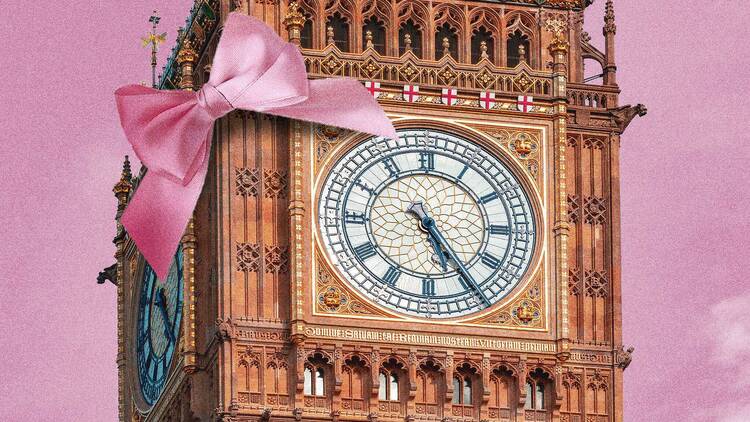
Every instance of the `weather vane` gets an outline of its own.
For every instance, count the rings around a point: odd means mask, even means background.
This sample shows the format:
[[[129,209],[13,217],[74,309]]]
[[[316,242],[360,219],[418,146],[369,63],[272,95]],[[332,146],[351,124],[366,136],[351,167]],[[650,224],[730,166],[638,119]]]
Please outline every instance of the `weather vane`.
[[[160,17],[158,16],[158,12],[154,9],[153,15],[149,17],[149,22],[152,23],[152,31],[142,38],[142,43],[143,47],[151,46],[151,55],[152,77],[152,85],[155,89],[157,83],[156,80],[156,70],[158,46],[166,41],[166,32],[157,35],[157,27],[160,21]]]

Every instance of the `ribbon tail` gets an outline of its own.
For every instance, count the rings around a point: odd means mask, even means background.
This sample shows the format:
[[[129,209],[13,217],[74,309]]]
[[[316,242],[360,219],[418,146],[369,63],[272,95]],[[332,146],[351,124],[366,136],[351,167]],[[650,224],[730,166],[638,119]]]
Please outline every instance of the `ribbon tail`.
[[[146,173],[121,218],[121,222],[141,253],[154,270],[159,280],[164,281],[168,274],[176,251],[203,187],[209,161],[207,156],[189,183],[184,185],[154,173]]]
[[[391,121],[377,102],[361,83],[353,79],[338,78],[334,79],[310,80],[309,96],[306,101],[289,106],[267,109],[267,113],[280,116],[330,125],[394,139],[398,136]]]

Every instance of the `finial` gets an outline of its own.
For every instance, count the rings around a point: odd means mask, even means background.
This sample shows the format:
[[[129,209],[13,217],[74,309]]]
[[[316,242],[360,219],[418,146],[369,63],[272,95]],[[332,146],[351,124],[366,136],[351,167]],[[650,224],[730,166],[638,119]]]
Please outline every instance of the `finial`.
[[[525,62],[527,61],[525,47],[522,43],[518,48],[519,63],[521,62]]]
[[[412,49],[412,41],[411,36],[409,33],[405,33],[407,34],[404,34],[404,51],[411,51]]]
[[[448,37],[444,37],[442,41],[443,52],[443,56],[447,56],[450,55],[450,42]]]
[[[366,48],[374,48],[373,39],[373,35],[371,30],[367,30],[365,34],[366,46]]]
[[[305,16],[301,13],[299,5],[296,1],[292,1],[289,5],[283,22],[289,34],[289,41],[299,46],[301,37],[301,32],[306,20]]]
[[[334,36],[334,30],[332,26],[328,26],[327,29],[327,44],[330,45],[335,43]]]
[[[178,52],[176,60],[181,69],[180,89],[191,90],[194,88],[193,70],[198,58],[198,54],[193,47],[192,43],[189,39],[185,38],[179,52]]]
[[[124,161],[120,180],[114,185],[113,191],[118,201],[118,212],[122,212],[127,204],[128,198],[132,189],[132,176],[129,158],[126,154]]]
[[[605,25],[603,31],[604,35],[613,34],[617,33],[616,32],[615,17],[613,4],[613,0],[607,0],[605,8],[605,17],[604,15]]]
[[[488,59],[489,57],[487,51],[488,53],[488,48],[487,43],[484,39],[480,43],[480,59]]]

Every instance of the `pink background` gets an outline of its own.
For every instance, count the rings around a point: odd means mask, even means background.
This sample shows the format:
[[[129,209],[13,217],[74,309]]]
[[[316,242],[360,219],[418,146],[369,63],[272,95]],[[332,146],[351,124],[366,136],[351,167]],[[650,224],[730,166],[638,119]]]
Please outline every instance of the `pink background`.
[[[633,123],[622,141],[623,298],[625,342],[636,347],[634,361],[625,375],[626,421],[750,421],[750,294],[745,266],[750,255],[745,248],[750,231],[750,178],[746,167],[750,150],[747,123],[750,56],[748,52],[750,9],[740,2],[662,2],[633,0],[617,2],[619,82],[623,91],[622,103],[645,103],[650,115]],[[12,1],[3,5],[5,19],[0,51],[0,74],[7,75],[0,99],[0,321],[0,406],[4,420],[65,421],[115,421],[117,412],[115,287],[94,283],[98,271],[112,263],[115,202],[111,189],[118,177],[123,154],[131,153],[117,122],[112,92],[121,84],[150,80],[147,51],[138,44],[153,8],[158,6],[169,42],[162,52],[162,63],[193,1],[189,0],[110,2],[97,1],[33,2]],[[603,0],[598,0],[588,13],[586,27],[600,46]]]

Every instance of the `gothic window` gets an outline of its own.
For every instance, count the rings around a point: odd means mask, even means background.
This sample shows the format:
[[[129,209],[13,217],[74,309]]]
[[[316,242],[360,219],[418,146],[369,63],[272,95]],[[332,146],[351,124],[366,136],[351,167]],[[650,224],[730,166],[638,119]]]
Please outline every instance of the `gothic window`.
[[[442,412],[441,398],[445,396],[445,392],[440,387],[445,384],[441,375],[439,367],[429,360],[428,362],[422,364],[417,374],[416,409],[416,413],[421,414],[441,416]]]
[[[364,361],[360,357],[355,355],[345,361],[342,371],[341,397],[342,401],[342,407],[347,410],[362,411],[368,409],[367,400],[368,394],[364,393],[370,389],[369,384],[369,372]]]
[[[435,54],[437,61],[445,55],[449,55],[458,61],[458,36],[455,29],[446,23],[439,27],[438,26],[435,36]]]
[[[312,17],[305,15],[306,19],[300,33],[300,43],[302,48],[307,48],[309,49],[313,47],[313,24]]]
[[[516,412],[515,405],[517,401],[515,393],[516,389],[515,379],[512,372],[503,367],[494,370],[490,377],[490,387],[489,410],[491,418],[509,419]]]
[[[548,406],[549,397],[551,397],[551,392],[548,391],[551,384],[549,377],[541,369],[537,369],[528,376],[526,383],[526,398],[525,409],[529,410],[546,411]]]
[[[371,47],[383,56],[386,52],[386,47],[385,43],[386,35],[384,24],[374,16],[368,18],[365,22],[362,33],[363,39],[363,50]]]
[[[472,55],[472,63],[477,63],[483,59],[486,59],[494,63],[494,47],[495,49],[494,39],[491,33],[485,27],[481,27],[473,32],[471,43]]]
[[[325,396],[325,372],[324,368],[317,368],[309,365],[305,367],[304,374],[304,394],[310,396],[316,396],[321,397]]]
[[[529,63],[530,44],[529,37],[519,30],[514,31],[516,32],[511,33],[507,41],[507,67],[515,67],[522,61]]]
[[[326,25],[326,37],[327,41],[326,44],[334,43],[341,52],[350,52],[349,41],[349,25],[345,18],[337,12],[328,18]]]
[[[399,30],[399,55],[403,55],[406,51],[412,51],[418,58],[422,58],[422,33],[412,20],[408,20],[402,24]]]
[[[384,370],[380,372],[379,379],[379,400],[386,401],[399,401],[399,392],[398,375]]]
[[[474,418],[474,408],[476,403],[475,396],[480,397],[482,393],[474,390],[480,388],[480,380],[477,369],[473,367],[468,363],[464,363],[455,369],[453,377],[453,391],[452,402],[453,406],[452,411],[453,415],[465,418]]]

